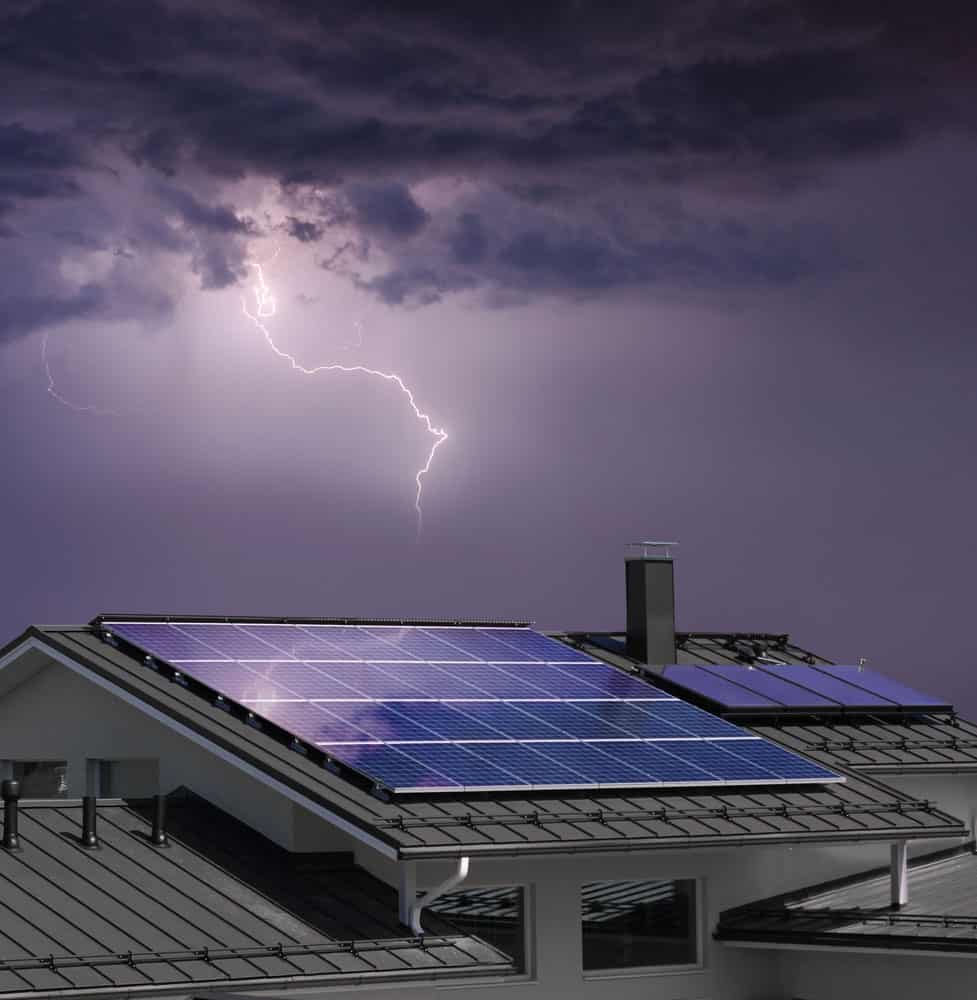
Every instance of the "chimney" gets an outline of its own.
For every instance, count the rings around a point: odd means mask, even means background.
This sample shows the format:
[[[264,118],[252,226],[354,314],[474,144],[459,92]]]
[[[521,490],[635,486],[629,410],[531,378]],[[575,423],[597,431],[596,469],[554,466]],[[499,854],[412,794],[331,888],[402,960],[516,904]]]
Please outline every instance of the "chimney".
[[[677,543],[648,541],[628,544],[625,555],[627,620],[626,645],[628,655],[644,664],[661,665],[673,664],[675,660],[674,576],[671,549]]]
[[[150,839],[152,844],[159,847],[168,847],[168,842],[165,828],[166,810],[166,800],[165,796],[161,794],[154,795],[153,806],[153,819],[152,830]]]
[[[82,832],[80,842],[82,847],[89,849],[98,848],[96,825],[96,798],[92,796],[84,796],[82,800],[83,815],[82,820]]]
[[[0,785],[0,796],[2,796],[4,807],[4,819],[2,843],[3,848],[9,851],[16,851],[20,849],[18,831],[18,802],[20,795],[20,786],[17,780],[6,779]]]

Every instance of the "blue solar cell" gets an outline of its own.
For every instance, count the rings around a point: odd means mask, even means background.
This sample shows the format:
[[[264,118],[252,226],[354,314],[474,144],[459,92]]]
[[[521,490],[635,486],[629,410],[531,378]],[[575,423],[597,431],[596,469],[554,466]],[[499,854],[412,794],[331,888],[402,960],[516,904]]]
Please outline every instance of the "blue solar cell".
[[[601,748],[606,745],[581,742],[570,742],[562,744],[541,743],[531,745],[536,752],[556,760],[562,765],[584,776],[588,782],[598,784],[618,784],[647,785],[656,783],[640,770],[619,757],[603,752]]]
[[[302,628],[345,653],[348,658],[376,662],[418,659],[406,651],[373,635],[361,626],[307,625]]]
[[[285,659],[286,655],[256,636],[249,634],[233,625],[209,623],[180,623],[177,627],[184,633],[216,651],[218,655],[234,660],[265,660],[279,658]]]
[[[672,701],[639,704],[642,711],[653,712],[655,716],[686,730],[688,735],[703,737],[729,737],[746,735],[745,731],[739,727],[716,717],[696,707],[676,699]]]
[[[258,673],[243,669],[241,665],[225,661],[206,663],[196,662],[180,666],[181,672],[200,681],[222,694],[236,701],[280,699],[294,699],[302,695]]]
[[[185,660],[227,659],[210,647],[198,642],[172,625],[164,623],[144,623],[126,622],[124,623],[111,623],[109,630],[134,643],[141,648],[169,662]]]
[[[558,640],[543,635],[527,628],[494,628],[486,631],[492,638],[503,642],[516,653],[508,659],[520,659],[525,661],[562,662],[566,663],[583,662],[593,662],[590,657]]]
[[[581,739],[610,739],[627,737],[629,733],[571,703],[542,702],[536,703],[526,702],[519,705],[521,709],[563,732],[569,737]]]
[[[791,673],[784,676],[771,674],[762,669],[733,665],[709,665],[701,667],[705,671],[744,686],[773,701],[785,706],[801,706],[822,709],[837,709],[838,702],[822,696],[811,690],[790,682]]]
[[[292,625],[259,624],[239,627],[248,634],[260,639],[279,652],[279,655],[269,654],[268,659],[304,660],[309,659],[339,659],[346,658],[338,648],[326,644],[300,627]]]
[[[726,781],[770,781],[775,779],[775,775],[767,768],[749,759],[749,748],[755,742],[751,740],[737,741],[713,742],[700,740],[690,740],[681,742],[670,742],[667,746],[668,751],[686,760]],[[739,747],[743,750],[740,755],[730,752],[729,746]]]
[[[508,739],[526,740],[543,739],[566,739],[566,733],[562,730],[546,724],[527,710],[530,706],[526,703],[513,704],[497,702],[455,703],[453,707],[476,719]]]
[[[643,703],[639,706],[620,701],[616,702],[611,701],[580,704],[575,706],[622,730],[628,737],[642,739],[681,737],[689,735],[687,730],[669,721],[653,709],[657,702]],[[660,704],[670,705],[671,701]]]
[[[519,775],[523,779],[535,786],[577,786],[588,783],[588,779],[582,774],[562,765],[558,761],[539,752],[546,745],[538,746],[521,743],[510,742],[506,743],[482,743],[466,747],[472,752],[509,772]],[[559,748],[549,744],[552,753],[559,753]]]
[[[648,683],[626,674],[622,671],[602,664],[581,664],[565,667],[551,667],[547,669],[584,681],[600,692],[600,697],[628,700],[657,699],[670,700],[672,696]]]
[[[714,783],[718,780],[723,780],[725,776],[717,773],[673,750],[674,747],[683,745],[673,742],[658,744],[647,742],[612,742],[599,745],[603,752],[610,753],[646,774],[654,775],[658,781],[669,783]]]
[[[296,736],[310,743],[329,742],[357,742],[368,741],[374,738],[367,731],[348,720],[344,720],[309,703],[265,702],[248,706],[256,714],[272,722]]]
[[[933,710],[949,710],[951,706],[945,699],[940,699],[920,692],[910,687],[871,670],[854,666],[841,665],[837,666],[819,665],[816,669],[878,696],[886,698],[904,708],[921,708]]]
[[[500,739],[503,735],[491,727],[480,722],[472,716],[447,703],[432,702],[405,704],[397,702],[388,702],[388,706],[398,713],[409,723],[422,726],[434,733],[434,739],[457,741],[488,739]],[[386,739],[393,741],[400,739],[413,739],[413,736],[393,736]]]
[[[428,662],[447,662],[470,661],[474,659],[425,630],[417,627],[406,626],[404,627],[380,627],[363,629],[370,635],[392,645],[408,654],[405,658],[412,656]]]
[[[476,744],[470,750],[464,746],[448,743],[418,743],[400,747],[401,751],[424,763],[438,772],[448,775],[466,787],[498,788],[523,787],[531,784],[528,780],[496,765],[483,756],[471,751],[483,744]]]
[[[393,709],[389,703],[369,702],[333,702],[320,707],[328,710],[331,714],[349,724],[357,727],[369,734],[369,738],[387,742],[410,741],[427,741],[441,739],[440,735]],[[328,738],[323,737],[323,742],[329,742]]]
[[[273,662],[271,663],[247,663],[247,667],[251,672],[288,690],[296,696],[308,699],[352,699],[364,697],[354,689],[320,672],[315,665],[295,662]],[[240,669],[245,665],[236,665]]]
[[[710,673],[698,665],[671,665],[665,667],[663,675],[664,679],[688,691],[707,699],[719,707],[768,709],[777,708],[779,704],[752,691]]]
[[[504,666],[492,664],[472,664],[463,667],[459,665],[442,668],[443,672],[451,671],[452,675],[464,679],[484,692],[483,697],[499,698],[504,700],[525,699],[537,699],[555,697],[546,690],[543,676],[536,677],[537,683],[533,683],[527,675],[520,676],[521,666],[516,665]]]
[[[727,741],[722,744],[724,750],[747,760],[752,764],[765,770],[772,775],[774,779],[795,780],[820,780],[837,777],[833,772],[777,745],[762,739],[745,741]]]
[[[481,687],[467,681],[464,675],[455,670],[445,670],[429,663],[411,663],[409,664],[386,664],[384,668],[386,672],[419,691],[422,697],[437,699],[476,699],[490,697]],[[474,676],[481,677],[480,673]]]
[[[786,678],[842,705],[850,707],[879,707],[892,708],[894,703],[883,697],[855,688],[843,681],[806,665],[791,664],[786,666],[765,665],[760,669],[775,676]],[[798,707],[804,707],[807,702],[802,702]]]
[[[467,654],[477,660],[501,662],[523,662],[527,658],[511,646],[492,637],[491,632],[468,628],[449,628],[424,628],[427,634],[432,635],[456,649]]]
[[[411,699],[423,699],[430,696],[397,677],[395,673],[395,666],[388,670],[375,664],[357,663],[335,664],[315,663],[315,667],[324,677],[329,678],[355,691],[354,697],[371,698],[380,700]]]
[[[390,789],[456,790],[461,787],[460,783],[436,771],[427,763],[409,756],[391,747],[381,746],[324,746],[323,749],[339,760],[355,768],[372,779],[377,780]]]

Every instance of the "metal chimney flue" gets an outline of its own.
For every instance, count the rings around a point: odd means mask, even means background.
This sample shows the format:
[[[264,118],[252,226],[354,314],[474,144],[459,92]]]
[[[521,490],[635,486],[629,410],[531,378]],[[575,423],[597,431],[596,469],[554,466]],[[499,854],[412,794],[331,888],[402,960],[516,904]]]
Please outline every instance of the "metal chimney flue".
[[[666,665],[675,663],[674,569],[671,549],[678,543],[648,541],[629,544],[625,552],[627,621],[626,630],[626,646],[628,655],[645,665]]]
[[[18,828],[18,804],[20,796],[20,784],[17,780],[6,779],[0,785],[0,794],[3,800],[3,827],[2,846],[6,851],[20,851]]]
[[[81,846],[87,849],[93,849],[98,847],[97,830],[96,823],[97,819],[96,802],[95,796],[84,796],[82,800],[82,832],[80,840]]]
[[[152,830],[150,838],[153,845],[159,847],[168,847],[168,842],[166,831],[166,799],[164,795],[158,794],[154,796],[153,805],[153,821]]]

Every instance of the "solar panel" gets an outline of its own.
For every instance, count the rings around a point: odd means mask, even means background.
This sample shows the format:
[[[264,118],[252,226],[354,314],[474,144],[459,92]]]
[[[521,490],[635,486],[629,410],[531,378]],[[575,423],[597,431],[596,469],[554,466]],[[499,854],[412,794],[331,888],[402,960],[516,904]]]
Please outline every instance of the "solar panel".
[[[204,622],[105,622],[103,628],[251,712],[250,721],[271,723],[280,732],[322,752],[328,765],[337,762],[383,789],[398,793],[462,790],[599,788],[837,781],[844,779],[636,678],[526,627],[406,626]]]
[[[851,666],[829,666],[821,665],[818,670],[829,674],[855,687],[865,690],[894,702],[904,709],[919,709],[925,711],[950,711],[952,706],[944,700],[923,693],[863,667]]]
[[[729,664],[676,665],[666,667],[661,677],[667,689],[689,694],[695,700],[725,714],[784,713],[823,714],[840,713],[883,714],[893,712],[951,712],[951,706],[943,700],[930,696],[862,667],[849,666],[763,663],[752,667]]]

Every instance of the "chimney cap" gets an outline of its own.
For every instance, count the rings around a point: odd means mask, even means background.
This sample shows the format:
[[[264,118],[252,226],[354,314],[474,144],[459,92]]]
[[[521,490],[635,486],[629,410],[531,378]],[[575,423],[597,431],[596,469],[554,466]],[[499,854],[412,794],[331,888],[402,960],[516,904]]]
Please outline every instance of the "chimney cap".
[[[680,543],[672,541],[662,541],[647,540],[627,543],[625,547],[625,559],[660,560],[673,560],[672,548]]]

